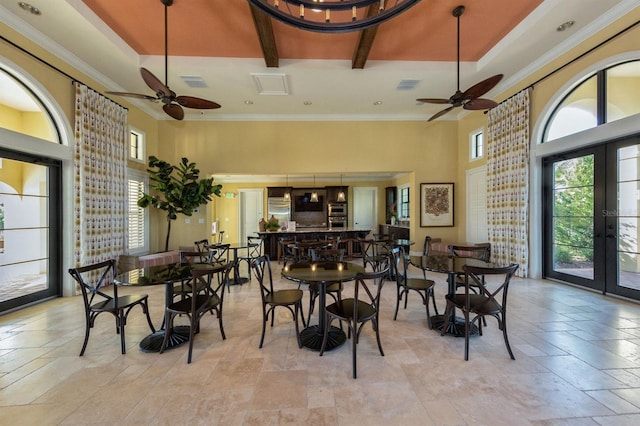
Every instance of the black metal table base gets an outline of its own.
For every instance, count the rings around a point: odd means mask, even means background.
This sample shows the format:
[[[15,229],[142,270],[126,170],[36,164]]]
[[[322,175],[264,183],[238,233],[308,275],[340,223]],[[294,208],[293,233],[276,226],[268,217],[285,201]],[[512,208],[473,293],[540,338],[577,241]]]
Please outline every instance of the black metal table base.
[[[162,346],[165,334],[165,330],[160,330],[145,337],[139,344],[140,350],[144,352],[159,352]],[[185,343],[189,341],[189,326],[178,326],[174,327],[165,350],[169,350]]]
[[[241,285],[246,283],[250,280],[249,279],[248,277],[242,277],[238,276],[237,278],[234,278],[230,280],[230,285]]]
[[[450,321],[445,334],[450,335],[457,337],[465,337],[465,323],[464,319],[459,318],[455,317],[454,321]],[[441,333],[443,327],[445,322],[445,317],[442,315],[436,315],[431,317],[433,329]],[[478,335],[478,328],[475,324],[471,324],[470,335]]]
[[[323,334],[318,325],[313,325],[302,330],[300,334],[303,347],[316,351],[320,351],[323,339]],[[346,340],[346,335],[343,330],[332,325],[328,333],[328,338],[325,351],[329,351],[342,345]]]

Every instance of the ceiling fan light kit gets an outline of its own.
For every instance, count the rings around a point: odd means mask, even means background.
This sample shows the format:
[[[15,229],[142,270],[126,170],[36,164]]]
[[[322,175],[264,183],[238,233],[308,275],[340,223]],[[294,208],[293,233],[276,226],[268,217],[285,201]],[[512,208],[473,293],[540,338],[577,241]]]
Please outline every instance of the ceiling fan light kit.
[[[467,110],[487,110],[499,105],[494,100],[479,98],[497,85],[499,81],[503,78],[503,74],[498,74],[488,78],[474,85],[462,93],[460,90],[460,18],[465,11],[465,7],[461,5],[453,9],[452,14],[457,20],[457,90],[449,99],[437,98],[417,98],[417,102],[437,104],[449,104],[452,105],[431,116],[428,121],[432,121],[447,113],[453,109],[461,106]]]
[[[361,30],[377,25],[390,19],[405,11],[419,2],[419,0],[295,0],[248,0],[249,3],[265,12],[274,18],[284,23],[303,30],[328,33],[337,33]],[[370,10],[370,6],[376,8]]]
[[[155,96],[125,92],[113,92],[109,91],[105,93],[114,95],[162,102],[164,112],[176,120],[182,120],[184,117],[184,111],[182,107],[197,109],[215,109],[222,106],[215,102],[191,96],[178,96],[168,87],[168,7],[173,4],[173,0],[159,0],[164,6],[165,51],[165,82],[163,83],[150,71],[144,67],[140,68],[140,72],[143,79],[147,86],[155,92]]]

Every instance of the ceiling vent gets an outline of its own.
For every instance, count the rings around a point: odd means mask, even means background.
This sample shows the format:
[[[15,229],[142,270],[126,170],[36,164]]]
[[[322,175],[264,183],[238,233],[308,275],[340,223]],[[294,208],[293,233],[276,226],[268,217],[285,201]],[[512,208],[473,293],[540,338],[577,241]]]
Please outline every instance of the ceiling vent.
[[[186,84],[188,86],[192,88],[204,88],[208,87],[205,81],[199,76],[181,76],[181,78]]]
[[[416,80],[404,79],[402,80],[401,80],[396,88],[396,90],[406,91],[414,89],[421,81],[422,80]]]
[[[287,81],[287,74],[266,74],[252,73],[251,75],[256,85],[259,95],[289,95],[289,91]]]

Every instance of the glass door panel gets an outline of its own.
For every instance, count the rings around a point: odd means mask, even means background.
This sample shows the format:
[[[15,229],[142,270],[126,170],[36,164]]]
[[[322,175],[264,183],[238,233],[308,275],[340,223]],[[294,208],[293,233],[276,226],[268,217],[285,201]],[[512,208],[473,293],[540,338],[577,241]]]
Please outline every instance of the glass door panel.
[[[51,267],[51,259],[57,259],[57,245],[60,239],[56,231],[52,234],[51,220],[58,217],[57,209],[52,206],[51,193],[57,193],[59,174],[59,167],[52,164],[36,164],[40,160],[30,159],[18,154],[13,158],[8,152],[1,152],[0,157],[0,312],[42,299],[58,295],[60,291],[59,277],[55,278],[58,270],[57,266]],[[54,231],[60,227],[54,226]]]
[[[608,180],[615,183],[608,185],[613,189],[607,190],[608,196],[607,208],[605,215],[607,219],[606,230],[607,258],[609,268],[607,272],[607,291],[629,297],[640,298],[640,257],[638,243],[640,234],[639,223],[640,179],[640,145],[631,140],[611,144],[608,151],[608,158],[615,160],[615,164],[611,164]]]

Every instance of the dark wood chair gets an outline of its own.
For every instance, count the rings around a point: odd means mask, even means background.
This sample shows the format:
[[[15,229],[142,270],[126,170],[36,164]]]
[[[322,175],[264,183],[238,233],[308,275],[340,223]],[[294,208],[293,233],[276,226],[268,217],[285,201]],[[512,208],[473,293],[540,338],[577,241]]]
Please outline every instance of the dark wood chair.
[[[478,243],[480,244],[462,245],[452,244],[448,246],[450,256],[468,258],[476,258],[488,262],[490,261],[491,253],[491,247],[490,243]],[[456,274],[456,288],[463,287],[464,285],[464,273]]]
[[[84,354],[89,339],[90,329],[94,327],[95,320],[101,313],[110,313],[115,317],[116,325],[116,333],[120,334],[122,355],[126,353],[125,336],[125,327],[128,315],[132,308],[139,304],[146,316],[151,331],[156,332],[149,315],[148,294],[134,294],[122,296],[118,296],[118,286],[113,284],[113,280],[116,274],[116,263],[115,259],[104,261],[81,267],[68,269],[69,273],[78,284],[82,292],[85,311],[85,338],[80,353],[80,357]],[[114,295],[108,295],[105,289],[108,285],[112,287]]]
[[[345,249],[310,249],[311,262],[324,261],[344,261]],[[307,323],[309,323],[315,306],[315,302],[319,294],[319,290],[318,285],[314,283],[310,283],[308,286],[310,303],[307,319]],[[341,297],[341,293],[343,288],[341,283],[332,283],[326,285],[326,293],[332,297],[334,301],[338,302]]]
[[[257,258],[263,255],[264,241],[264,237],[258,236],[260,237],[248,236],[247,239],[247,256],[238,256],[238,263],[246,262],[248,270],[249,279],[251,279],[251,263]]]
[[[469,359],[469,337],[472,324],[477,321],[478,332],[481,336],[483,324],[480,320],[489,315],[497,319],[499,329],[503,332],[504,341],[511,359],[515,359],[508,340],[506,319],[508,290],[510,281],[518,268],[519,264],[511,264],[510,266],[498,268],[486,268],[467,265],[463,266],[465,273],[464,284],[465,292],[446,296],[445,322],[441,334],[444,335],[455,309],[459,309],[463,313],[465,322],[465,360]],[[495,284],[486,282],[484,276],[503,276],[502,282]],[[471,287],[478,290],[478,294],[471,292]]]
[[[194,265],[191,270],[191,283],[189,296],[174,302],[165,308],[165,334],[160,353],[164,352],[170,339],[175,317],[179,315],[186,315],[189,319],[189,346],[187,363],[191,363],[194,337],[199,332],[201,318],[208,312],[217,315],[222,339],[226,339],[223,324],[222,312],[224,296],[224,287],[229,278],[229,274],[232,268],[232,264],[227,264],[222,269],[214,270],[212,266]],[[223,274],[220,279],[213,280],[213,274]],[[214,282],[218,283],[212,286]]]
[[[328,339],[328,333],[332,320],[338,320],[347,323],[352,342],[352,365],[353,379],[357,378],[357,346],[362,328],[367,322],[371,321],[381,356],[384,356],[380,338],[379,326],[380,296],[384,283],[384,277],[388,275],[388,268],[373,272],[367,272],[356,275],[353,298],[344,299],[331,304],[326,307],[326,321],[320,355],[323,355]]]
[[[420,295],[425,306],[429,328],[432,328],[432,324],[429,306],[429,299],[431,298],[435,307],[434,287],[436,283],[432,280],[421,278],[413,278],[408,276],[409,266],[409,260],[402,248],[397,247],[392,250],[392,267],[393,267],[397,285],[397,293],[395,313],[393,319],[396,321],[400,303],[404,299],[404,308],[407,309],[408,297],[409,293],[413,292]]]
[[[296,242],[295,238],[293,239],[287,239],[283,237],[278,239],[279,249],[279,257],[278,262],[282,262],[284,268],[288,263],[294,263],[296,260],[295,249],[290,246]]]
[[[388,240],[380,239],[361,239],[360,242],[362,249],[362,258],[364,267],[370,266],[374,271],[378,271],[382,267],[388,262],[388,257],[390,249],[387,243]]]
[[[302,310],[302,305],[303,291],[299,289],[291,289],[275,290],[273,286],[272,272],[269,258],[267,255],[256,258],[251,265],[255,276],[260,286],[263,313],[262,324],[262,330],[259,347],[262,348],[264,340],[267,323],[271,314],[271,327],[273,327],[275,318],[275,309],[279,307],[283,307],[287,309],[292,313],[295,325],[295,332],[299,348],[302,348],[298,319],[302,316],[303,325],[305,325],[304,316]]]

